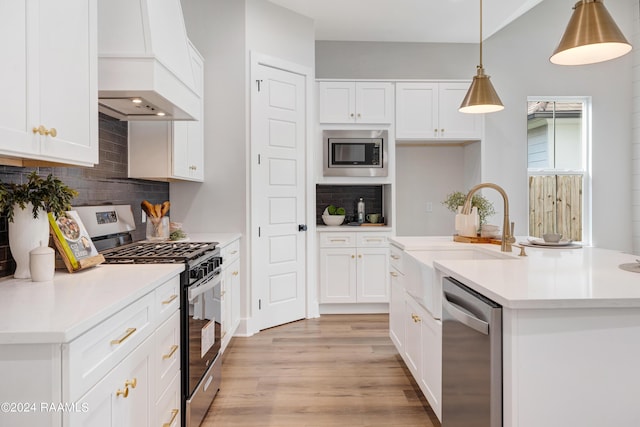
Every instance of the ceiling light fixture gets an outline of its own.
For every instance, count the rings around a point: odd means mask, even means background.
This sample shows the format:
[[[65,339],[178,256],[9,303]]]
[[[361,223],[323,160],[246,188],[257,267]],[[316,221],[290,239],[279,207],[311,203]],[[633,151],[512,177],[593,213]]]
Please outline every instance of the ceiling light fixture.
[[[602,62],[622,56],[631,51],[632,46],[626,39],[603,4],[602,0],[580,0],[575,4],[572,15],[560,43],[550,58],[551,63],[562,65],[581,65]]]
[[[138,98],[133,98],[132,101],[134,104],[138,104],[142,103],[142,99]]]
[[[477,73],[474,77],[470,87],[458,110],[463,113],[489,113],[499,111],[505,109],[493,86],[490,81],[490,77],[484,73],[482,57],[482,0],[480,0],[480,60],[477,69]]]

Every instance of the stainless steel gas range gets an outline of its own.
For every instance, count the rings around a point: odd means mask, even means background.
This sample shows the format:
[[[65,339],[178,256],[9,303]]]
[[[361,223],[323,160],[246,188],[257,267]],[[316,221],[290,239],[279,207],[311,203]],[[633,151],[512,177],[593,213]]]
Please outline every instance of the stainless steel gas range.
[[[181,274],[181,353],[182,425],[189,427],[199,426],[219,389],[221,380],[221,360],[219,356],[221,340],[221,268],[222,260],[217,242],[166,241],[156,242],[145,241],[131,242],[130,233],[135,228],[130,206],[107,206],[76,207],[78,212],[92,239],[108,263],[116,264],[157,263],[183,263],[186,269]]]

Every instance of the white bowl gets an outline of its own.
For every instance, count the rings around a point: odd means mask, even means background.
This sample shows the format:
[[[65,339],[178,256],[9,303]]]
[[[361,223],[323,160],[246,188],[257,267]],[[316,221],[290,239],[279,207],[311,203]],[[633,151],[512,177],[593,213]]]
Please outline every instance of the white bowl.
[[[346,215],[322,215],[322,219],[325,224],[329,226],[336,226],[340,225],[344,222],[345,216]]]

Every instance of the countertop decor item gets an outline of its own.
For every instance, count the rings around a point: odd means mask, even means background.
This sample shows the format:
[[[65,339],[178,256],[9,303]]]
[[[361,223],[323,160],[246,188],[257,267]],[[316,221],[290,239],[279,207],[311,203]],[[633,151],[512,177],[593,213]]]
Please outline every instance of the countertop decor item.
[[[85,227],[76,211],[66,211],[56,217],[51,213],[48,214],[49,222],[49,228],[52,240],[62,259],[69,273],[97,265],[105,261],[104,256],[98,252]]]
[[[477,207],[480,220],[480,227],[486,223],[488,217],[495,214],[495,210],[493,204],[486,198],[480,194],[474,194],[472,198],[471,207]],[[456,190],[455,192],[448,194],[446,199],[442,203],[449,210],[455,213],[457,213],[459,207],[464,205],[466,194]]]
[[[51,212],[57,216],[71,208],[71,201],[78,193],[66,185],[59,179],[50,174],[45,178],[40,177],[35,171],[28,175],[27,182],[20,184],[0,182],[0,211],[7,216],[9,223],[9,244],[12,256],[16,263],[15,278],[30,278],[29,261],[29,252],[38,247],[42,241],[48,242],[49,228],[47,213]]]
[[[167,240],[170,236],[170,222],[168,217],[166,216],[170,208],[170,202],[166,201],[161,204],[152,204],[146,200],[141,201],[141,209],[146,213],[148,221],[147,223],[146,236],[147,240]]]
[[[43,282],[52,281],[54,276],[55,268],[54,250],[41,242],[40,246],[30,251],[30,271],[32,282]]]
[[[336,207],[333,205],[329,205],[323,212],[322,219],[325,225],[331,226],[335,226],[340,225],[344,222],[346,213],[345,209],[342,207]]]

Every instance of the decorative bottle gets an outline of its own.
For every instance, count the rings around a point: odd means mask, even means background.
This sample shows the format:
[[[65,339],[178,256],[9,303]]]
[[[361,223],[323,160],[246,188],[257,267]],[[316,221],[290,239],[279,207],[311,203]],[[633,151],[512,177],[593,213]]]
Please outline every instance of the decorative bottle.
[[[365,205],[363,199],[364,198],[360,198],[357,204],[357,222],[360,223],[364,223],[365,217]]]

